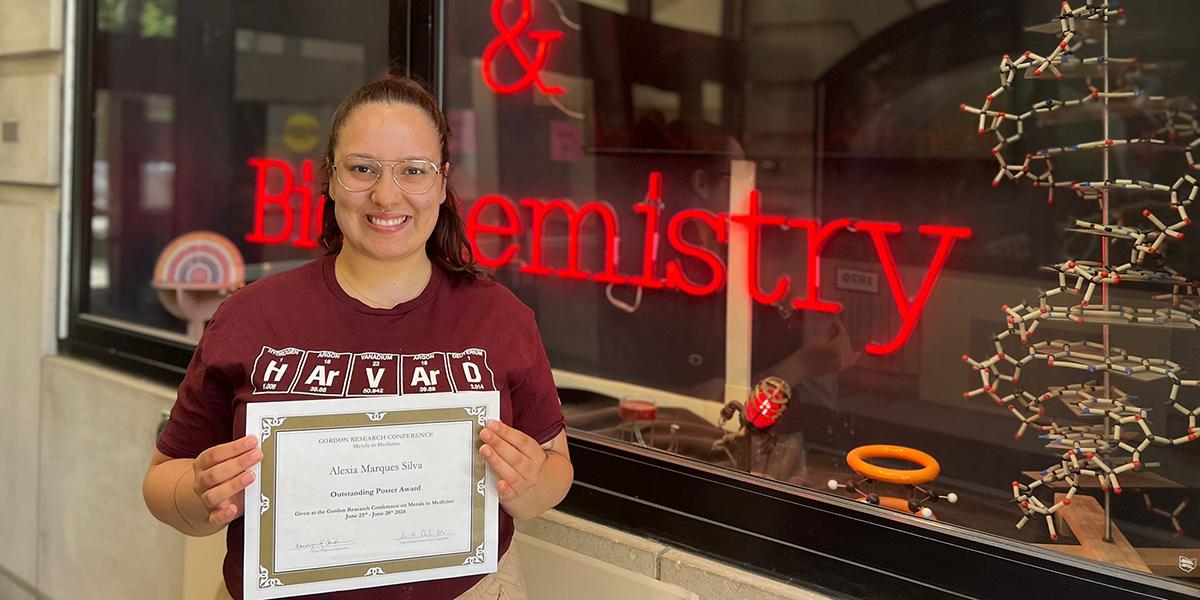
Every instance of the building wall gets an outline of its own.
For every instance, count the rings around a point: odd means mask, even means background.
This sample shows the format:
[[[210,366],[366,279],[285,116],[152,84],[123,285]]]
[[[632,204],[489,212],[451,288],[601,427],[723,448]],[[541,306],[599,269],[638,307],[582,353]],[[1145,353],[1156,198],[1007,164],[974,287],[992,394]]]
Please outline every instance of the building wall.
[[[540,573],[526,576],[530,583],[531,600],[543,600],[532,595],[536,591],[535,584],[544,579],[560,581],[559,589],[578,581],[578,587],[601,586],[603,582],[593,582],[599,572],[617,567],[621,578],[647,582],[638,587],[629,586],[640,591],[602,596],[580,592],[579,598],[677,598],[650,586],[657,584],[693,593],[702,600],[823,600],[845,597],[830,591],[800,587],[757,574],[674,547],[664,542],[644,538],[557,511],[549,511],[537,519],[517,523],[517,547],[526,553],[522,538],[526,536],[548,541],[570,553],[578,553],[601,563],[591,568],[555,561],[548,566],[569,571],[548,576]],[[523,557],[526,573],[543,566],[527,560]],[[547,594],[544,600],[556,598]]]
[[[42,411],[40,377],[42,357],[53,351],[52,325],[59,200],[58,163],[62,59],[62,0],[7,0],[0,4],[0,133],[0,236],[8,252],[0,267],[0,341],[0,379],[6,386],[0,397],[0,457],[0,503],[7,508],[0,512],[0,527],[5,542],[0,545],[0,598],[29,599],[38,581],[39,506],[42,498],[40,470]]]

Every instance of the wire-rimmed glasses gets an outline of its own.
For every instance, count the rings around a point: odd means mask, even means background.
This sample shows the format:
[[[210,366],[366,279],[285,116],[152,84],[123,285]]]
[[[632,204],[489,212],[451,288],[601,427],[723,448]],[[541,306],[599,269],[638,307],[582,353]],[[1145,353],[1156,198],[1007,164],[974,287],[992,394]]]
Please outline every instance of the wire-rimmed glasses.
[[[411,159],[392,161],[380,161],[366,157],[348,156],[334,164],[334,174],[340,185],[349,192],[365,192],[371,190],[381,178],[385,165],[392,169],[392,179],[401,190],[411,194],[424,194],[435,186],[441,174],[441,169],[432,162],[421,159]]]

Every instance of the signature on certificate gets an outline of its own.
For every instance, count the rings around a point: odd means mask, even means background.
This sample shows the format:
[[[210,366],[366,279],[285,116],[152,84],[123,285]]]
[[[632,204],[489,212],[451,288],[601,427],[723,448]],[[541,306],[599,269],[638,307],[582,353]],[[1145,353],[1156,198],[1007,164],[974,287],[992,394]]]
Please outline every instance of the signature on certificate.
[[[295,550],[306,550],[311,553],[334,552],[344,550],[354,545],[355,542],[348,540],[341,540],[334,538],[322,538],[321,540],[307,543],[299,543],[295,545]]]
[[[450,534],[442,529],[434,529],[423,528],[404,532],[395,538],[396,541],[407,543],[429,541],[441,541],[449,538]]]

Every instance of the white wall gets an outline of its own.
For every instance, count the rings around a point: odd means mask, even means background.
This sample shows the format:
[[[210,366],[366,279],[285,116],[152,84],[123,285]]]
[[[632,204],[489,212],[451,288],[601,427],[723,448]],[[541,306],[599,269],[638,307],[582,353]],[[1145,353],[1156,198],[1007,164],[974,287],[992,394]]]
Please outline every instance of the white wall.
[[[0,235],[7,253],[0,263],[0,381],[6,386],[0,397],[0,488],[0,531],[5,542],[0,545],[0,596],[22,600],[33,597],[29,592],[38,582],[38,521],[41,498],[39,465],[41,441],[40,359],[52,350],[49,333],[53,317],[53,294],[48,287],[53,283],[59,198],[57,185],[62,32],[62,0],[7,0],[0,4],[0,123],[16,123],[17,141],[0,141]]]

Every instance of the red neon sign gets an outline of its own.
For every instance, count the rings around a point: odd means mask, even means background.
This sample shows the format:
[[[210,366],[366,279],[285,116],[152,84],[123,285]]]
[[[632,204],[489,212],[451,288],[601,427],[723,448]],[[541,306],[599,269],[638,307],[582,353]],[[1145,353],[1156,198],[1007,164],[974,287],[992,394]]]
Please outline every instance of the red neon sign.
[[[938,239],[938,244],[915,296],[908,296],[890,245],[890,238],[904,231],[898,223],[843,219],[823,223],[812,219],[793,219],[761,212],[761,193],[753,189],[746,214],[725,215],[697,209],[679,210],[666,224],[666,238],[677,257],[666,262],[660,272],[657,253],[661,215],[661,173],[651,173],[645,200],[633,207],[635,214],[644,217],[642,272],[636,276],[622,274],[619,269],[620,221],[610,203],[594,201],[578,205],[569,199],[522,198],[518,204],[503,195],[491,194],[480,197],[467,213],[466,234],[478,264],[497,270],[515,260],[522,249],[517,239],[526,229],[518,207],[529,209],[529,256],[519,268],[523,274],[658,289],[667,288],[695,296],[713,295],[725,287],[728,271],[721,257],[711,249],[688,242],[681,234],[687,224],[710,229],[718,245],[727,243],[730,226],[745,227],[749,246],[745,285],[756,302],[773,305],[783,299],[791,287],[791,277],[781,276],[766,291],[761,282],[762,228],[784,226],[803,232],[806,242],[806,277],[802,295],[790,300],[795,309],[834,313],[844,310],[840,303],[821,299],[819,265],[823,251],[834,237],[844,234],[867,234],[886,277],[902,325],[889,341],[867,343],[865,351],[879,356],[895,352],[909,339],[944,268],[955,241],[973,236],[970,228],[921,224],[918,233]],[[248,163],[257,170],[255,201],[255,231],[245,237],[249,242],[313,248],[320,234],[324,202],[313,203],[312,162],[302,163],[302,182],[298,184],[289,164],[280,160],[253,158]],[[590,272],[580,268],[580,238],[585,221],[603,227],[604,259],[602,271]],[[567,223],[567,265],[558,269],[548,265],[542,249],[548,221],[558,214]],[[497,254],[489,255],[479,244],[480,237],[490,235],[509,241]],[[273,234],[265,231],[265,212],[270,209],[282,211],[283,226]],[[284,184],[277,192],[267,191],[268,176],[273,169],[282,176]],[[301,200],[298,237],[291,240],[296,221],[290,198],[298,194]],[[683,270],[684,259],[707,274],[695,281]],[[485,212],[495,217],[484,223]]]
[[[760,194],[759,190],[752,190],[749,199],[748,213],[744,215],[736,215],[729,217],[733,222],[747,227],[748,235],[749,287],[750,293],[754,300],[763,304],[773,304],[779,301],[787,292],[790,285],[790,277],[784,276],[777,280],[770,293],[762,290],[760,286],[761,254],[761,243],[760,228],[765,225],[770,226],[782,226],[787,220],[781,216],[763,215],[759,214]]]
[[[866,352],[880,356],[895,352],[910,338],[956,241],[973,236],[970,228],[923,225],[917,231],[939,241],[915,298],[908,297],[891,249],[889,236],[903,232],[901,224],[840,218],[824,224],[812,219],[789,219],[760,212],[760,192],[752,190],[747,214],[723,215],[695,209],[677,212],[667,224],[667,240],[679,257],[665,264],[665,278],[657,277],[657,249],[661,174],[653,173],[650,179],[647,201],[634,206],[634,213],[645,217],[644,248],[641,276],[627,277],[617,272],[619,220],[609,203],[589,202],[579,206],[567,199],[520,199],[520,206],[531,209],[529,260],[520,270],[533,275],[636,285],[653,289],[667,288],[698,296],[715,294],[724,287],[727,271],[721,257],[709,249],[688,243],[679,233],[689,220],[712,230],[718,243],[726,243],[730,224],[747,228],[749,247],[746,285],[755,301],[772,305],[787,295],[791,281],[787,275],[776,280],[768,292],[761,287],[761,227],[786,225],[805,233],[807,246],[804,295],[790,300],[795,309],[835,313],[843,310],[842,304],[821,299],[819,263],[823,250],[831,239],[844,232],[866,233],[870,238],[888,282],[902,323],[899,330],[889,341],[868,343]],[[512,262],[521,249],[514,239],[524,231],[515,203],[502,195],[488,195],[476,202],[467,218],[467,235],[480,262],[495,269]],[[605,257],[603,272],[589,273],[578,268],[580,229],[586,216],[604,227]],[[546,265],[542,244],[548,218],[557,212],[565,218],[568,228],[568,268],[555,270]],[[477,240],[484,235],[496,235],[511,240],[498,256],[488,257],[481,250]],[[685,258],[707,269],[710,274],[705,281],[691,281],[681,266]],[[485,211],[494,206],[501,210],[502,225],[491,225],[481,222]]]
[[[313,195],[313,165],[311,160],[304,160],[301,167],[302,185],[297,185],[292,167],[286,161],[264,158],[249,158],[248,165],[256,169],[255,200],[255,223],[253,232],[244,236],[248,242],[269,245],[289,244],[299,248],[317,248],[316,238],[320,236],[324,207],[324,197],[314,204]],[[266,232],[268,207],[272,207],[280,212],[283,221],[278,231],[271,233]],[[292,200],[293,195],[300,195],[299,236],[292,241],[295,219]],[[273,170],[283,177],[283,185],[275,194],[268,191],[268,178]]]
[[[652,172],[649,177],[647,194],[644,201],[634,206],[634,213],[645,216],[644,239],[644,247],[651,250],[643,253],[642,276],[629,278],[628,283],[650,289],[661,289],[666,283],[656,278],[659,242],[658,223],[662,206],[661,190],[662,178],[662,172]]]
[[[531,209],[533,214],[531,258],[529,263],[521,266],[520,270],[525,273],[544,276],[553,274],[563,278],[582,280],[588,279],[589,273],[582,271],[578,268],[579,250],[579,231],[583,221],[587,216],[593,214],[599,217],[605,228],[605,271],[599,274],[590,274],[592,279],[599,282],[619,284],[624,283],[625,278],[616,273],[618,229],[618,224],[613,209],[609,204],[601,202],[588,202],[577,210],[572,202],[562,199],[543,201],[535,199],[523,199],[521,205]],[[555,271],[542,264],[542,253],[543,225],[550,212],[557,209],[566,214],[570,231],[568,239],[568,268]],[[468,238],[473,238],[468,228]]]
[[[921,225],[918,230],[922,235],[939,236],[939,243],[916,297],[909,302],[886,236],[901,232],[902,228],[899,224],[860,221],[855,224],[856,229],[868,232],[876,249],[902,320],[900,332],[888,344],[870,343],[866,347],[867,352],[879,355],[895,352],[910,335],[941,272],[956,240],[971,238],[972,230],[968,228],[930,225]]]
[[[549,43],[563,39],[563,33],[559,31],[534,31],[526,34],[528,38],[536,42],[536,48],[532,59],[519,44],[522,31],[527,28],[533,16],[531,0],[520,0],[520,14],[514,23],[510,25],[504,22],[501,9],[506,0],[493,0],[491,7],[491,19],[499,35],[488,44],[482,55],[482,72],[485,83],[495,92],[501,94],[516,94],[534,85],[545,95],[559,95],[564,92],[563,88],[555,86],[547,86],[540,80],[540,73],[548,59]],[[506,48],[525,73],[513,83],[502,83],[497,80],[494,71],[496,57],[498,53]]]

